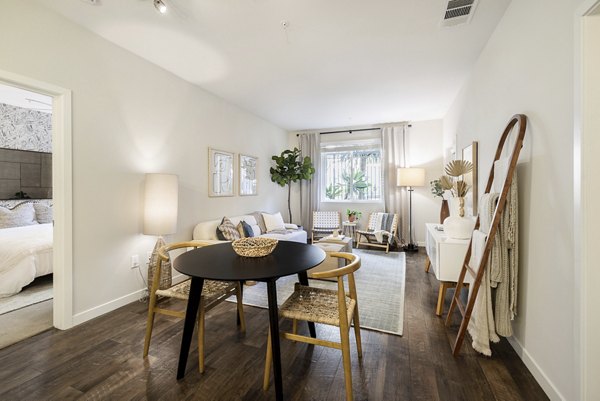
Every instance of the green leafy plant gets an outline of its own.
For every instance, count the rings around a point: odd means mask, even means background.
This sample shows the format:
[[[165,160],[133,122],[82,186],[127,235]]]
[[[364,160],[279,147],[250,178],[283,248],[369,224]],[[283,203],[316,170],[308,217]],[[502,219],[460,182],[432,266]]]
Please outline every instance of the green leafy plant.
[[[439,197],[443,198],[443,195],[445,191],[444,187],[443,189],[442,187],[440,179],[435,179],[437,180],[430,181],[431,191],[431,192],[434,196],[435,197]]]
[[[338,185],[335,185],[331,184],[326,187],[325,191],[326,193],[326,197],[329,199],[335,199],[343,192],[343,188]]]
[[[300,151],[297,147],[292,150],[285,150],[278,156],[274,155],[271,159],[275,162],[275,166],[270,168],[271,180],[283,187],[288,186],[288,202],[289,222],[292,223],[292,217],[290,200],[291,196],[291,184],[298,181],[311,179],[315,172],[315,170],[310,157],[306,156],[302,159]]]
[[[362,212],[350,209],[347,209],[346,214],[348,217],[348,219],[352,221],[353,220],[352,217],[356,218],[354,219],[358,219],[362,216]]]
[[[358,195],[364,194],[365,190],[370,186],[366,179],[364,171],[357,170],[351,175],[347,173],[342,173],[342,180],[345,182],[339,185],[345,185],[345,199],[349,199],[352,194],[354,193]]]

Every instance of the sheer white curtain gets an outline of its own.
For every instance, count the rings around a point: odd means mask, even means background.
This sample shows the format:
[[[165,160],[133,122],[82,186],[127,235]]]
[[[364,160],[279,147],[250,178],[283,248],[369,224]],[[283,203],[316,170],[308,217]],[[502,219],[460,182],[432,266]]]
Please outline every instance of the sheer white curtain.
[[[401,125],[383,126],[381,130],[382,136],[383,169],[384,173],[384,195],[385,211],[388,213],[398,213],[400,220],[398,230],[398,239],[404,238],[404,234],[408,232],[408,220],[406,217],[408,215],[405,189],[397,186],[397,168],[402,167],[406,167],[405,152],[405,137],[408,131],[407,124]]]
[[[300,187],[300,200],[301,222],[307,232],[311,231],[312,225],[312,211],[318,211],[320,202],[320,166],[321,162],[320,151],[320,133],[304,133],[299,135],[300,143],[300,148],[302,157],[309,156],[316,171],[311,180],[302,180]]]

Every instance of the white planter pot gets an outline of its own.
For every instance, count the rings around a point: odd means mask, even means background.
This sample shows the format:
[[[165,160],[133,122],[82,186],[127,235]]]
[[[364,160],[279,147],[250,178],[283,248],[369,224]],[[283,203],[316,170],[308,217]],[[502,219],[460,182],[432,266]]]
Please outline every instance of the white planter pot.
[[[466,217],[460,217],[459,212],[460,205],[458,198],[450,198],[450,216],[444,220],[443,224],[444,228],[444,232],[448,238],[455,239],[470,239],[473,231],[474,225],[473,219]]]
[[[444,228],[444,232],[448,238],[455,239],[470,239],[472,234],[474,225],[472,220],[469,218],[457,216],[450,216],[444,220],[443,226]]]

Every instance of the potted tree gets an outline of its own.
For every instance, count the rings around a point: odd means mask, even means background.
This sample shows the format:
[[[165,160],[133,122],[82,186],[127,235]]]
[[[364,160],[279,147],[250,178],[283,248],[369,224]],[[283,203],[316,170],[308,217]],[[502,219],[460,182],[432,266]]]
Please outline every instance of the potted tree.
[[[270,168],[271,180],[283,187],[288,186],[288,202],[289,222],[292,223],[292,217],[290,200],[291,194],[291,184],[298,181],[311,179],[315,172],[315,168],[314,168],[310,157],[306,156],[302,159],[299,148],[295,148],[292,150],[285,150],[278,156],[274,155],[271,159],[275,162],[275,166]]]

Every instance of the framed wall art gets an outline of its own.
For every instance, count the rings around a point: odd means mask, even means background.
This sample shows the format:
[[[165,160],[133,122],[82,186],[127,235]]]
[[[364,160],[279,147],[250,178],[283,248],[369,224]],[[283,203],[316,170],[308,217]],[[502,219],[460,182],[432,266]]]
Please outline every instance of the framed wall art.
[[[209,197],[217,197],[234,196],[234,154],[232,153],[209,148]]]
[[[468,214],[475,216],[478,214],[478,142],[474,141],[469,145],[462,149],[462,160],[469,161],[472,163],[473,167],[472,172],[463,177],[465,181],[471,188],[465,199],[465,208]]]
[[[239,156],[239,196],[252,196],[258,194],[257,189],[258,180],[257,171],[258,157],[241,154]]]

